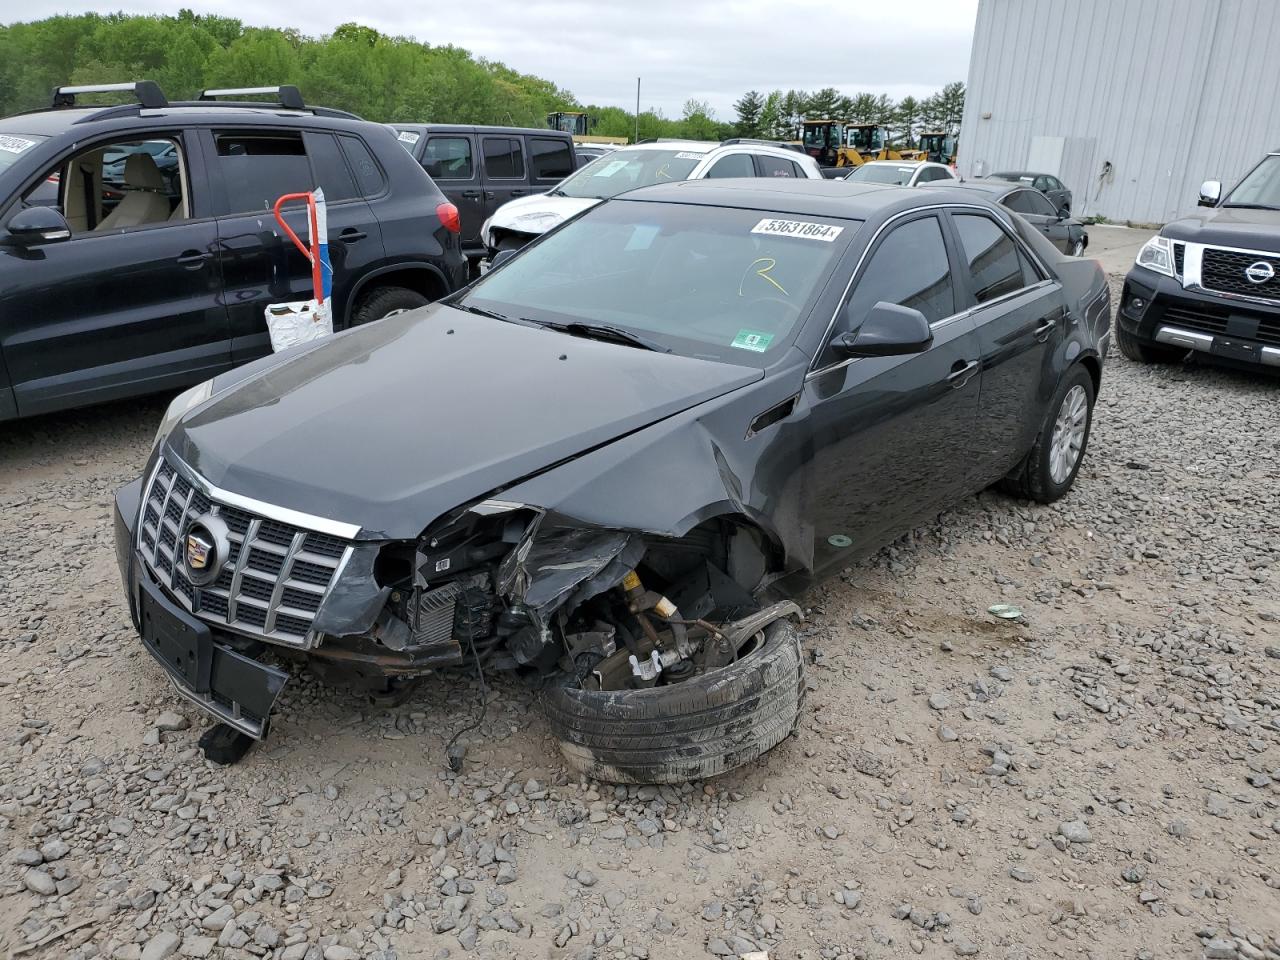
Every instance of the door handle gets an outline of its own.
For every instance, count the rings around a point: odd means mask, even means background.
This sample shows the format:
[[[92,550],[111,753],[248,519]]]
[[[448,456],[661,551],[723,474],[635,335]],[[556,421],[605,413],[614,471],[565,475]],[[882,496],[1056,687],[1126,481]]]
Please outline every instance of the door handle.
[[[1057,319],[1055,318],[1047,321],[1035,329],[1034,334],[1038,342],[1046,342],[1051,333],[1057,324]]]
[[[348,228],[340,233],[339,238],[342,242],[349,243],[353,243],[366,238],[368,234],[355,228]]]
[[[495,199],[497,195],[495,191],[484,191],[486,199]]]
[[[952,371],[946,378],[947,382],[955,389],[963,387],[978,369],[980,365],[978,360],[958,361],[953,366]]]
[[[477,190],[468,190],[460,193],[460,197],[468,199],[479,199],[481,196],[481,192]]]
[[[211,256],[209,253],[195,250],[188,250],[179,255],[176,261],[179,265],[191,269],[200,269]]]

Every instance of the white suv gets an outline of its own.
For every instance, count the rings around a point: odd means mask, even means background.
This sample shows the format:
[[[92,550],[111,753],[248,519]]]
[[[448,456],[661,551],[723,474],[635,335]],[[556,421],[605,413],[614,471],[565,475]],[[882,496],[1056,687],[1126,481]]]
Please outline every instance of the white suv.
[[[501,250],[515,250],[567,219],[601,201],[630,190],[658,183],[714,177],[766,177],[824,179],[814,159],[792,149],[759,143],[714,143],[691,141],[659,141],[620,148],[584,166],[548,192],[515,199],[499,208],[482,227],[481,237],[491,256]]]

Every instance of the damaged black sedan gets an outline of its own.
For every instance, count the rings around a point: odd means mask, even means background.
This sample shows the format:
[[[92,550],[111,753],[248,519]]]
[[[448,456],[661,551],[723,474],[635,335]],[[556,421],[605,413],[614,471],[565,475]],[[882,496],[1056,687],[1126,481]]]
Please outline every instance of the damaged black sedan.
[[[993,484],[1045,503],[1068,492],[1084,457],[1110,322],[1108,290],[1097,263],[1066,260],[1024,223],[967,191],[916,191],[850,183],[707,181],[651,187],[595,206],[445,301],[250,364],[178,396],[165,417],[143,476],[116,495],[117,546],[131,609],[144,644],[181,691],[241,737],[264,737],[273,703],[289,675],[263,656],[292,652],[322,676],[391,695],[452,666],[538,677],[549,725],[573,769],[616,782],[676,781],[713,775],[757,758],[795,729],[806,690],[793,592],[869,553],[961,497]]]

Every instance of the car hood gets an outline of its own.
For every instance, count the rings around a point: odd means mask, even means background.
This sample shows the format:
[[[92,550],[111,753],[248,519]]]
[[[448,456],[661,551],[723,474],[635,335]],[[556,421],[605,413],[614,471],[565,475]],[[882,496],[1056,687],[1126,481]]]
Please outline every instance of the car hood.
[[[554,196],[550,194],[537,194],[512,200],[500,207],[493,215],[489,222],[490,229],[496,227],[528,234],[541,234],[578,213],[599,203],[599,199]]]
[[[1190,242],[1272,251],[1280,249],[1280,211],[1222,207],[1204,210],[1167,224],[1160,233],[1164,236]]]
[[[439,304],[376,322],[262,369],[185,416],[166,442],[178,457],[216,488],[293,510],[359,526],[367,539],[410,539],[445,512],[707,400],[762,378],[762,370],[589,340],[476,316]]]

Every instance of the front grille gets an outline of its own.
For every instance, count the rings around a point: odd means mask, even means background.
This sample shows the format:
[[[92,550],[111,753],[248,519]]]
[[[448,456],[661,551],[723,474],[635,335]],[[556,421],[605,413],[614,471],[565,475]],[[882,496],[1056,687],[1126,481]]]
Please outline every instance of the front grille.
[[[1185,250],[1185,242],[1174,241],[1172,244],[1173,250],[1174,270],[1177,278],[1182,279],[1184,272]]]
[[[140,553],[156,581],[182,605],[212,625],[294,646],[308,646],[314,618],[352,546],[348,541],[269,518],[213,500],[166,461],[162,459],[148,488],[138,536]],[[204,514],[216,514],[228,525],[230,545],[228,559],[215,582],[201,588],[187,577],[182,546],[188,523]]]
[[[1170,306],[1165,309],[1164,320],[1171,324],[1184,328],[1216,335],[1225,333],[1229,314],[1225,311],[1219,311],[1211,307],[1191,306]]]
[[[1201,284],[1205,289],[1280,302],[1280,254],[1259,254],[1212,247],[1206,247],[1203,252],[1201,275]],[[1246,271],[1255,264],[1268,264],[1274,273],[1271,278],[1258,284],[1248,279]]]

